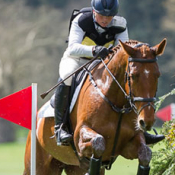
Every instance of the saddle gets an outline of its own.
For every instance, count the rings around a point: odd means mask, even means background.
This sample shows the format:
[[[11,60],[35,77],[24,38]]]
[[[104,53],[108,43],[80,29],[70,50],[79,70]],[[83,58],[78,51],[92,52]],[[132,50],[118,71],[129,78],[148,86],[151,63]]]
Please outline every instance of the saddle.
[[[67,108],[66,112],[67,111],[65,115],[67,115],[64,118],[68,119],[71,112],[72,111],[78,97],[80,91],[87,77],[88,73],[88,71],[92,71],[101,61],[102,60],[95,60],[86,68],[85,68],[78,72],[73,75],[73,77],[72,82],[70,95],[69,100],[70,98],[69,102],[70,102],[67,107]],[[51,97],[50,101],[50,105],[54,108],[55,108],[55,94]],[[59,79],[60,82],[63,79]],[[68,122],[63,122],[66,123]]]

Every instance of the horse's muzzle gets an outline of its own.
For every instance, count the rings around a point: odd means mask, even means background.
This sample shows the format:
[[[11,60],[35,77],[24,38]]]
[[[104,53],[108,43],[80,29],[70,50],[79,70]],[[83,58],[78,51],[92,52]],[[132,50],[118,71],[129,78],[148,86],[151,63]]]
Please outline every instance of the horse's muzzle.
[[[142,119],[138,119],[138,125],[141,130],[146,131],[150,131],[153,125],[155,120],[154,121],[150,120],[148,121],[144,121],[144,119],[140,118]]]

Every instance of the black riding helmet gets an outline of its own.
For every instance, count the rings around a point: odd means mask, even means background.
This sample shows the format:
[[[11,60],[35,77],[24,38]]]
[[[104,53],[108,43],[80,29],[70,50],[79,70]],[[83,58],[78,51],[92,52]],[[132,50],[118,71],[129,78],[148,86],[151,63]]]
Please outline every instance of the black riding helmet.
[[[94,10],[98,13],[104,16],[115,16],[118,12],[119,5],[119,1],[117,0],[92,0],[91,3],[91,5],[93,9]]]

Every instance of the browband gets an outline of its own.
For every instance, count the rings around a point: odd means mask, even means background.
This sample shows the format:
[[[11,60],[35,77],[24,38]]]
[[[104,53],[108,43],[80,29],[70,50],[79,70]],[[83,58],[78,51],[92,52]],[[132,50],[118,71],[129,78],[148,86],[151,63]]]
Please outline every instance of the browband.
[[[129,57],[128,60],[130,62],[135,62],[148,63],[152,63],[158,61],[158,58],[156,57],[153,59],[149,59],[135,58]]]

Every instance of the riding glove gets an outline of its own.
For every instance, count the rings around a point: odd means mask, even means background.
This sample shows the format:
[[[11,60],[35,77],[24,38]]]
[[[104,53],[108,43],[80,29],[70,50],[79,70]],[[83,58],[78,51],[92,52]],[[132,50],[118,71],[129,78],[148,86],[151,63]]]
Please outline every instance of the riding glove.
[[[96,46],[94,47],[92,52],[94,57],[96,57],[97,56],[102,58],[103,59],[109,54],[109,50],[107,48],[103,46]]]

